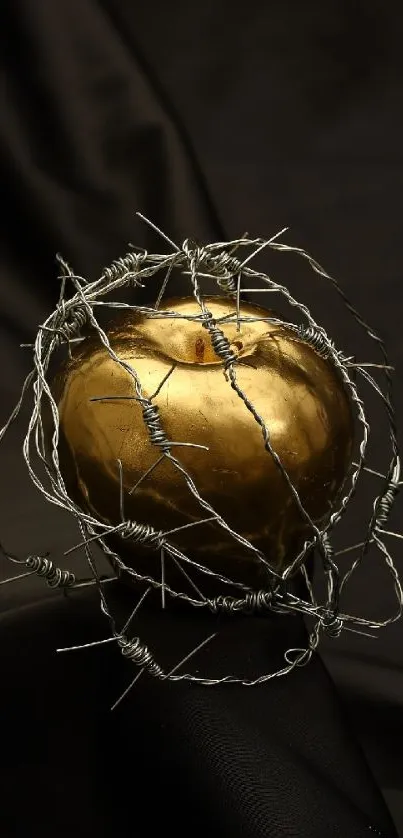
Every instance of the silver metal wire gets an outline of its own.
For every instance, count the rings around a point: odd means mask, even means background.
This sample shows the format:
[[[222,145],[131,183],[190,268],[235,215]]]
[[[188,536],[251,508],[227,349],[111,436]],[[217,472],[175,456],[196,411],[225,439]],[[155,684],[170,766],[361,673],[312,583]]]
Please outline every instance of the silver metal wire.
[[[308,663],[318,644],[321,631],[334,638],[344,630],[367,634],[361,627],[376,630],[400,618],[403,611],[403,594],[397,570],[387,547],[390,538],[403,536],[386,528],[401,485],[399,452],[391,391],[392,371],[383,342],[352,305],[337,282],[307,252],[278,241],[284,230],[269,239],[243,237],[232,241],[201,246],[188,238],[180,247],[140,213],[142,220],[158,232],[173,250],[166,254],[151,254],[138,247],[114,262],[93,283],[75,275],[65,261],[58,256],[62,272],[60,297],[54,312],[40,325],[32,349],[34,367],[25,381],[20,399],[0,433],[0,442],[18,415],[26,392],[33,393],[34,405],[23,444],[23,454],[30,478],[46,500],[70,512],[77,521],[82,540],[65,553],[83,547],[93,582],[99,592],[101,607],[122,655],[139,668],[133,683],[144,672],[164,680],[187,680],[209,685],[224,683],[260,684]],[[311,535],[282,574],[271,566],[269,558],[229,525],[202,495],[181,461],[181,446],[204,447],[168,438],[154,399],[175,367],[175,363],[152,397],[145,397],[137,371],[117,355],[95,314],[100,307],[116,310],[129,310],[153,319],[183,319],[200,323],[208,334],[227,381],[261,429],[263,446],[285,479]],[[158,531],[148,524],[126,519],[123,507],[123,467],[119,460],[121,486],[121,523],[113,528],[77,506],[67,493],[59,463],[59,414],[49,383],[49,367],[55,351],[76,341],[85,340],[88,326],[94,332],[112,360],[129,374],[132,382],[132,397],[139,403],[151,443],[156,449],[156,461],[131,490],[130,494],[165,458],[178,470],[203,513],[202,519],[166,532]],[[224,322],[240,323],[260,318],[240,316],[240,293],[266,292],[279,296],[296,314],[296,322],[267,316],[261,320],[287,325],[298,341],[305,342],[336,368],[348,392],[360,432],[358,461],[353,463],[343,496],[323,527],[317,526],[309,516],[271,440],[270,431],[237,380],[238,359],[222,329]],[[212,615],[265,613],[302,614],[315,621],[306,648],[284,651],[285,665],[278,671],[247,680],[232,673],[215,678],[178,671],[206,643],[214,640],[213,634],[166,674],[141,639],[118,631],[90,548],[95,541],[109,558],[118,576],[125,575],[161,591],[162,608],[169,598],[180,599],[193,607],[208,609]],[[380,362],[358,362],[338,349],[304,304],[296,300],[288,289],[249,265],[253,258],[264,249],[296,254],[306,260],[317,276],[329,283],[341,297],[349,313],[381,352]],[[268,588],[258,591],[214,571],[185,555],[175,544],[175,533],[186,527],[200,526],[212,520],[264,567]],[[384,561],[393,583],[397,602],[396,613],[381,621],[346,614],[340,610],[340,596],[344,586],[371,550],[375,550]],[[367,529],[360,544],[333,549],[331,535],[352,502],[367,472],[381,481],[370,512]],[[382,473],[367,464],[370,427],[358,380],[364,379],[382,403],[389,427],[390,459]],[[145,575],[126,565],[119,554],[111,548],[107,537],[114,533],[131,542],[145,545],[161,554],[161,578]],[[198,303],[199,313],[185,316],[158,308],[175,269],[189,279],[189,293]],[[26,571],[20,578],[34,572],[52,587],[75,587],[92,582],[76,580],[71,571],[58,569],[47,557],[30,556],[25,562]],[[121,289],[131,285],[137,295],[153,280],[158,281],[162,271],[164,278],[157,294],[155,307],[120,302],[112,297]],[[204,298],[203,287],[205,278],[215,281],[219,292],[234,301],[234,313],[215,320]],[[326,583],[325,601],[319,604],[304,563],[314,549]],[[191,578],[191,568],[223,585],[223,593],[209,600]],[[173,589],[166,581],[166,563],[173,562],[194,594]],[[45,408],[52,414],[51,456],[45,449],[42,415]],[[306,582],[307,600],[301,599],[291,592],[290,581],[298,571]],[[358,553],[348,571],[342,572],[338,557],[351,551]],[[373,375],[379,375],[386,383],[386,390]],[[237,596],[225,592],[228,587],[239,592]],[[99,402],[112,397],[99,394]]]

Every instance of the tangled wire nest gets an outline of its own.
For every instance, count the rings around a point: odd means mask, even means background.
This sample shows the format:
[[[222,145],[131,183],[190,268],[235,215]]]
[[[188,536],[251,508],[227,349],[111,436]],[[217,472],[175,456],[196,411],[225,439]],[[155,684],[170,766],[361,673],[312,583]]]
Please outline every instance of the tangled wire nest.
[[[119,649],[136,667],[135,682],[142,672],[169,681],[186,680],[211,685],[227,682],[254,685],[288,673],[295,667],[308,663],[323,631],[336,638],[343,629],[365,634],[363,627],[375,630],[399,619],[403,609],[403,595],[398,574],[386,544],[390,538],[403,536],[385,529],[401,484],[399,455],[391,388],[391,369],[383,342],[354,309],[337,282],[302,249],[279,242],[282,231],[268,240],[244,237],[233,241],[210,244],[202,247],[187,239],[180,248],[139,212],[140,217],[171,245],[169,254],[150,254],[138,247],[113,263],[94,283],[74,274],[62,257],[57,257],[62,270],[60,298],[55,310],[39,328],[33,346],[33,368],[24,383],[20,399],[0,434],[0,441],[19,414],[25,394],[31,389],[35,404],[23,444],[23,455],[32,482],[48,501],[70,512],[77,521],[88,566],[92,580],[77,580],[71,571],[58,568],[48,556],[31,556],[21,560],[7,553],[9,559],[24,566],[24,572],[6,582],[37,573],[53,588],[76,588],[86,584],[96,584],[102,609]],[[208,331],[213,349],[222,362],[225,378],[261,427],[263,445],[288,484],[302,516],[309,525],[310,536],[282,573],[274,569],[260,551],[228,526],[208,502],[204,500],[179,458],[171,453],[173,444],[164,432],[156,405],[144,395],[136,370],[117,355],[96,316],[97,309],[129,309],[148,318],[170,318],[184,316],[159,307],[174,268],[189,279],[189,288],[201,311],[187,318],[199,321]],[[68,495],[59,464],[59,412],[48,381],[51,359],[58,348],[86,340],[83,332],[89,325],[114,361],[130,374],[152,443],[162,457],[167,456],[180,471],[201,508],[232,536],[264,564],[272,584],[265,590],[254,590],[194,561],[177,548],[167,533],[156,531],[151,526],[126,520],[115,528],[82,510]],[[303,322],[291,323],[282,319],[266,318],[286,326],[336,368],[350,398],[361,433],[358,461],[353,464],[341,499],[322,529],[312,521],[270,440],[270,432],[236,380],[237,359],[220,325],[207,308],[202,289],[205,279],[215,282],[219,291],[234,301],[234,312],[225,322],[240,322],[240,293],[266,289],[286,300]],[[163,608],[167,597],[180,598],[192,606],[226,614],[259,612],[298,613],[314,618],[306,648],[286,650],[284,668],[249,680],[228,673],[217,679],[177,671],[215,635],[210,636],[166,674],[138,636],[129,636],[129,627],[150,588],[161,589]],[[295,253],[307,261],[314,272],[333,286],[357,324],[364,330],[381,354],[380,363],[359,364],[339,351],[305,305],[296,300],[288,289],[260,271],[251,269],[249,262],[266,247],[281,253]],[[379,551],[392,578],[398,605],[396,614],[380,622],[340,612],[340,592],[371,549]],[[95,541],[109,558],[118,575],[123,573],[148,586],[125,625],[119,631],[108,603],[104,579],[100,575],[90,548]],[[360,543],[334,551],[330,537],[355,496],[364,471],[378,477],[380,489],[374,498],[365,535]],[[390,459],[382,474],[366,465],[370,427],[357,383],[360,378],[368,383],[382,404],[389,425]],[[147,545],[161,554],[161,578],[139,574],[135,568],[128,567],[107,541],[109,534],[118,531],[131,541]],[[164,271],[162,284],[154,308],[106,299],[124,287],[139,288]],[[206,598],[185,571],[184,565],[217,578],[224,592],[213,599]],[[171,556],[194,590],[193,596],[170,587],[164,577],[164,556]],[[324,600],[319,603],[304,563],[314,548],[327,590]],[[304,600],[291,591],[289,581],[297,572],[303,575],[309,596]],[[44,405],[52,415],[51,461],[47,455],[43,423]],[[342,574],[337,557],[351,551],[358,553],[351,566]],[[376,367],[385,381],[385,392],[369,370]],[[244,288],[243,281],[260,280],[261,289]],[[227,585],[240,589],[238,598],[224,593]],[[240,259],[242,249],[249,254]]]

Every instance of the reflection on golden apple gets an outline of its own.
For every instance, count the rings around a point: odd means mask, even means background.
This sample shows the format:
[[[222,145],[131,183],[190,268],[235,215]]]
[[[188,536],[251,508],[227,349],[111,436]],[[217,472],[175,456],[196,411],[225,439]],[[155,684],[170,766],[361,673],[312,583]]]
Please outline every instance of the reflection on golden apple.
[[[152,401],[158,408],[163,428],[169,440],[205,445],[209,450],[181,447],[172,449],[193,479],[202,497],[239,533],[261,550],[276,568],[282,568],[295,555],[308,531],[282,474],[264,447],[262,430],[225,377],[222,363],[212,348],[208,331],[199,323],[182,319],[152,319],[132,315],[109,330],[110,343],[118,356],[136,370],[145,397],[158,393]],[[58,402],[61,429],[60,462],[68,491],[82,507],[114,525],[121,521],[118,460],[122,462],[125,518],[166,531],[206,517],[178,470],[165,457],[132,493],[133,488],[162,452],[152,445],[139,402],[126,396],[134,396],[133,378],[103,349],[98,338],[88,339],[56,380],[54,391]],[[349,400],[336,370],[286,328],[259,320],[221,325],[239,359],[235,369],[238,383],[269,429],[271,442],[293,482],[309,515],[319,524],[326,519],[344,481],[352,455],[353,421]],[[180,531],[170,539],[191,558],[234,577],[247,578],[247,568],[254,568],[250,553],[213,522]],[[127,563],[154,561],[151,551],[122,541],[119,545]],[[201,310],[193,298],[168,301],[160,308],[192,316]],[[215,319],[234,312],[234,300],[212,297],[205,300]],[[271,312],[248,303],[241,303],[241,317],[267,318]],[[109,400],[90,400],[105,395]]]

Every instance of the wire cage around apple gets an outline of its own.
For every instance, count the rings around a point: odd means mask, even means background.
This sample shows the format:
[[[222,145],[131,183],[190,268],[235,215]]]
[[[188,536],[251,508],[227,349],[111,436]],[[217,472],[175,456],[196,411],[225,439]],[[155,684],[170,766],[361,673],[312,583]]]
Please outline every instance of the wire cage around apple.
[[[366,634],[398,620],[403,611],[403,593],[388,543],[403,536],[386,528],[401,485],[399,452],[392,396],[392,372],[383,341],[352,306],[336,280],[302,249],[281,242],[282,231],[270,239],[242,237],[236,240],[200,246],[188,239],[179,247],[145,217],[141,216],[170,246],[167,254],[151,254],[137,247],[108,267],[94,283],[76,275],[60,256],[61,288],[57,308],[38,329],[33,350],[33,368],[25,381],[19,401],[0,434],[0,440],[17,417],[27,391],[33,394],[34,406],[23,444],[23,455],[31,480],[46,500],[68,511],[75,518],[81,536],[77,547],[83,548],[91,579],[80,580],[68,569],[61,569],[47,556],[31,555],[23,560],[5,552],[9,559],[24,570],[9,582],[36,572],[53,588],[74,588],[94,583],[111,633],[123,655],[135,664],[135,681],[142,672],[165,681],[189,680],[209,686],[225,682],[260,684],[309,662],[323,632],[336,638],[343,629]],[[135,366],[120,356],[100,322],[99,311],[116,313],[128,311],[158,321],[198,323],[205,331],[211,351],[219,363],[226,382],[261,431],[261,446],[280,474],[309,533],[291,559],[280,569],[253,543],[235,530],[203,495],[181,460],[180,447],[193,445],[172,440],[164,429],[154,395],[147,396]],[[356,460],[351,465],[340,495],[322,524],[313,521],[272,442],[271,431],[238,380],[237,373],[241,359],[223,331],[223,324],[241,324],[241,294],[265,289],[286,302],[297,322],[271,316],[264,318],[267,323],[284,325],[292,336],[309,346],[334,369],[346,392],[360,432]],[[51,363],[60,347],[81,346],[87,339],[89,329],[114,365],[130,377],[132,391],[130,398],[136,401],[157,459],[137,483],[149,478],[162,460],[169,460],[201,511],[199,519],[164,532],[146,521],[126,520],[123,501],[123,462],[116,460],[120,475],[119,524],[107,522],[68,494],[60,462],[60,412],[50,381]],[[135,615],[151,588],[161,591],[162,608],[169,597],[215,614],[294,613],[305,615],[313,622],[306,647],[284,651],[284,666],[275,672],[259,673],[249,681],[239,673],[222,673],[221,677],[183,671],[184,664],[215,635],[211,635],[169,671],[164,671],[149,648],[133,630]],[[266,248],[281,254],[294,253],[308,263],[311,269],[337,292],[352,319],[366,333],[380,354],[379,362],[359,363],[335,347],[325,328],[317,323],[307,306],[297,300],[286,287],[250,265],[251,260]],[[242,546],[264,570],[265,585],[257,588],[201,563],[179,548],[175,534],[181,529],[198,527],[213,520],[235,544]],[[344,613],[339,605],[344,586],[373,550],[385,561],[397,599],[396,613],[381,621]],[[119,574],[146,585],[128,622],[119,630],[112,613],[104,580],[100,574],[91,549],[96,542]],[[333,547],[333,535],[356,496],[362,480],[378,480],[378,489],[371,499],[369,521],[359,544]],[[386,416],[390,454],[382,471],[367,464],[370,427],[360,385],[362,381],[373,391]],[[120,551],[111,546],[111,534],[148,550],[160,557],[160,573],[152,575],[126,563]],[[173,271],[179,271],[188,283],[189,297],[198,304],[195,315],[160,308]],[[152,282],[159,283],[154,307],[116,300],[116,295],[124,288],[140,289]],[[219,318],[213,316],[204,289],[206,282],[215,284],[216,291],[231,302],[231,313]],[[166,562],[172,560],[185,581],[184,590],[170,586],[165,573]],[[317,571],[322,577],[322,595],[320,599],[305,564],[314,549]],[[218,595],[203,594],[199,580],[204,577],[219,585]],[[305,599],[293,590],[290,581],[300,574],[307,593]],[[356,553],[347,570],[345,554]],[[198,585],[192,581],[192,567],[198,572]],[[46,412],[49,431],[43,430]],[[260,289],[249,287],[259,281]],[[158,393],[169,374],[159,384]],[[195,439],[194,448],[202,448]]]

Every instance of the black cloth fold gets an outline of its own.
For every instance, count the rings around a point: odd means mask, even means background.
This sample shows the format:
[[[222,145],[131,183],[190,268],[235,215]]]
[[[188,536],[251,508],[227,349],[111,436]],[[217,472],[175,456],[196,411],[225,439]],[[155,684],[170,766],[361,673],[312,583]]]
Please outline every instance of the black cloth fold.
[[[368,838],[371,834],[392,838],[397,836],[384,803],[353,734],[332,683],[319,657],[314,655],[310,665],[256,687],[226,684],[207,687],[182,681],[169,684],[144,674],[114,710],[109,710],[137,673],[131,661],[124,661],[115,642],[91,648],[57,653],[55,649],[92,642],[111,636],[94,590],[85,589],[43,599],[23,608],[8,610],[0,620],[2,679],[0,710],[3,721],[0,830],[4,837],[30,834],[68,836],[124,836],[172,831],[177,835],[247,836],[251,838],[288,836]],[[240,672],[248,678],[278,670],[286,650],[306,643],[306,631],[300,618],[277,616],[216,618],[191,611],[144,605],[136,616],[131,630],[143,640],[166,672],[213,632],[217,635],[179,670],[213,678]],[[133,607],[133,592],[124,591],[118,583],[109,583],[107,597],[121,626]]]

